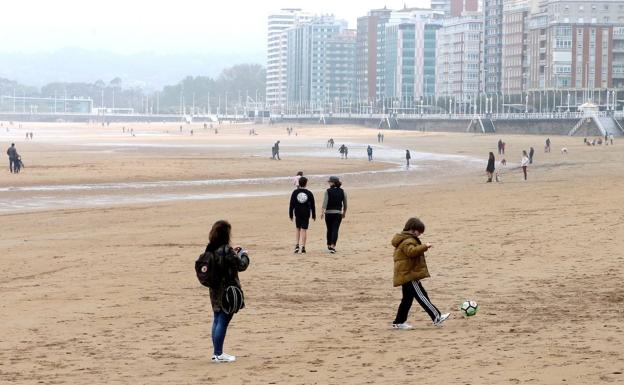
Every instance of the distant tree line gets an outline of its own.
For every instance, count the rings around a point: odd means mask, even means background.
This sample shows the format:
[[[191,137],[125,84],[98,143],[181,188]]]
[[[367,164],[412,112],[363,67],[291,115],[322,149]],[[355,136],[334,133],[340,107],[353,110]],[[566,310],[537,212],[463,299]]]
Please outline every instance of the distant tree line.
[[[162,90],[148,92],[140,87],[124,87],[122,79],[117,77],[107,83],[99,79],[95,83],[72,82],[56,82],[47,84],[40,89],[20,84],[11,80],[0,78],[0,94],[6,96],[54,97],[59,98],[92,98],[94,107],[119,108],[133,108],[136,112],[163,113],[178,113],[182,112],[190,114],[195,106],[195,113],[216,112],[220,105],[221,112],[225,112],[225,104],[227,99],[228,110],[233,113],[235,109],[249,102],[264,98],[265,86],[265,70],[263,66],[258,64],[239,64],[223,70],[219,76],[215,79],[205,76],[189,76],[181,80],[178,84],[165,86]]]

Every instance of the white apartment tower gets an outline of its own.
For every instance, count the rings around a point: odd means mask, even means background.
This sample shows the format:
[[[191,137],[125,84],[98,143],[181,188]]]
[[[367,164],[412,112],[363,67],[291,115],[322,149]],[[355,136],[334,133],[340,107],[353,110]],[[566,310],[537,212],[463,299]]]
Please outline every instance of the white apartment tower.
[[[312,15],[297,8],[285,8],[268,16],[267,66],[266,69],[266,104],[269,106],[277,106],[286,104],[287,90],[287,72],[288,46],[287,48],[288,37],[286,32],[289,28],[308,21],[312,19]]]

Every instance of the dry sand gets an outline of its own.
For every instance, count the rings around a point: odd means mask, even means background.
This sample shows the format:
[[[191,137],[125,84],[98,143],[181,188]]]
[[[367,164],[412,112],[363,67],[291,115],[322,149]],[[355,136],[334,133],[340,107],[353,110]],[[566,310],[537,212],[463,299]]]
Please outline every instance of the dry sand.
[[[624,382],[622,255],[624,232],[624,143],[587,149],[579,138],[553,137],[553,153],[543,154],[544,136],[506,136],[508,160],[518,164],[522,148],[536,147],[536,164],[529,168],[529,182],[521,181],[521,171],[509,165],[500,184],[485,184],[485,160],[488,151],[494,151],[499,136],[386,132],[386,145],[442,153],[470,155],[484,159],[482,167],[449,166],[457,171],[438,181],[430,174],[387,173],[385,183],[345,185],[351,203],[334,256],[324,253],[324,223],[312,222],[307,255],[292,255],[294,228],[287,216],[287,196],[279,196],[21,212],[2,215],[0,293],[0,383],[91,384],[589,384]],[[369,165],[366,161],[299,158],[277,162],[251,155],[237,158],[237,150],[199,151],[193,155],[143,149],[107,154],[89,148],[36,140],[48,129],[42,125],[35,128],[35,141],[17,147],[33,168],[16,177],[3,170],[1,186],[224,177],[290,175],[298,169],[335,173],[388,165]],[[207,290],[198,285],[192,264],[205,245],[210,224],[221,217],[232,221],[234,242],[249,248],[253,264],[241,276],[248,306],[233,318],[224,349],[239,358],[235,364],[212,364],[210,332],[212,318]],[[416,303],[409,315],[414,331],[396,331],[389,329],[400,298],[400,289],[392,288],[392,252],[388,241],[411,215],[421,216],[428,228],[422,239],[435,245],[427,255],[432,278],[423,282],[435,305],[453,315],[441,329],[433,326]],[[298,127],[297,146],[332,136],[354,142],[375,141],[376,130],[341,127]],[[283,126],[260,129],[258,140],[269,144],[277,138],[288,144]],[[456,309],[466,297],[480,302],[478,316],[464,320]],[[222,144],[240,143],[247,128],[233,128],[218,139]],[[167,143],[196,143],[217,140],[205,133],[205,138],[152,138]],[[434,182],[408,185],[414,175]],[[558,152],[563,145],[570,149],[567,157]]]

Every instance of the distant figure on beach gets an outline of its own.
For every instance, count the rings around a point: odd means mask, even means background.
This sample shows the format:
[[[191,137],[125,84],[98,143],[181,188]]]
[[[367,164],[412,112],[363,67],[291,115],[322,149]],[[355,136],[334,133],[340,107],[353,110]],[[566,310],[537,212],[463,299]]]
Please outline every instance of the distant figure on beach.
[[[343,143],[339,148],[339,152],[341,155],[341,159],[344,159],[345,155],[346,147]]]
[[[33,132],[30,132],[30,139],[33,140]]]
[[[279,145],[280,141],[278,141],[273,145],[272,150],[272,159],[274,159],[281,160],[279,154]]]
[[[550,153],[551,151],[551,143],[550,138],[547,138],[545,142],[545,151],[546,153]]]
[[[310,216],[314,221],[316,220],[315,203],[313,193],[306,189],[308,179],[302,176],[299,180],[299,186],[292,192],[289,207],[289,216],[292,222],[294,218],[296,226],[296,245],[293,253],[306,253],[307,229],[308,231]]]
[[[613,144],[614,140],[614,135],[612,134],[609,135],[610,144],[613,145],[614,143]],[[31,138],[32,140],[32,135]]]
[[[486,168],[487,177],[487,183],[491,183],[494,175],[495,169],[495,157],[493,152],[489,152],[489,156],[488,161]]]
[[[406,161],[406,165],[408,169],[410,167],[410,163],[411,155],[409,150],[407,148],[405,155]]]
[[[21,155],[17,154],[14,164],[13,168],[13,172],[15,173],[19,173],[23,167],[24,166],[20,156]]]
[[[328,140],[327,147],[330,148],[334,148],[334,143],[335,143],[333,138],[331,138]]]
[[[373,160],[373,150],[371,146],[369,145],[368,144],[367,150],[368,160],[369,162]]]
[[[193,136],[194,134],[194,132],[191,128],[190,133],[190,135]]]
[[[15,147],[15,143],[12,143],[10,147],[8,148],[6,153],[7,153],[9,160],[9,168],[11,173],[14,173],[14,168],[17,158],[18,154],[16,149]]]
[[[503,144],[502,139],[499,139],[497,146],[498,148],[498,154],[501,155],[503,154]]]
[[[335,176],[331,176],[328,181],[330,187],[325,191],[322,209],[321,219],[325,218],[327,233],[327,245],[328,251],[332,254],[336,252],[335,248],[342,219],[346,218],[347,206],[347,195],[341,187],[342,183],[340,182],[339,178]]]
[[[300,186],[299,181],[302,176],[303,178],[303,171],[298,171],[296,175],[293,179],[293,183],[295,187],[299,187]]]
[[[523,172],[525,182],[527,179],[527,168],[529,164],[529,157],[525,149],[524,151],[523,149],[521,161],[521,165]]]
[[[430,243],[422,244],[419,238],[425,231],[425,224],[419,219],[414,217],[407,220],[402,232],[395,235],[392,239],[391,243],[394,248],[393,258],[394,264],[394,272],[393,283],[394,287],[402,286],[402,298],[392,325],[392,329],[407,330],[414,328],[406,323],[414,298],[431,318],[435,326],[440,326],[450,317],[450,313],[442,313],[433,305],[421,283],[423,279],[430,277],[424,253],[432,247]]]
[[[348,151],[349,151],[347,146],[344,146],[344,155],[345,159],[348,159]]]
[[[502,155],[506,154],[505,153],[506,147],[506,143],[504,142],[503,141],[501,147],[502,151]]]
[[[228,327],[235,313],[244,307],[244,299],[238,274],[248,268],[250,261],[246,250],[240,247],[231,248],[231,226],[227,221],[221,220],[214,223],[209,234],[209,242],[205,251],[208,256],[208,266],[215,268],[208,273],[216,275],[210,280],[216,283],[209,287],[211,304],[214,315],[212,329],[213,355],[212,362],[236,362],[236,357],[223,352],[224,341]]]
[[[182,132],[183,131],[183,127],[181,124],[179,127],[179,131]]]
[[[381,135],[381,142],[383,143],[385,139],[383,132]]]
[[[529,154],[529,163],[531,164],[533,163],[533,159],[535,151],[533,147],[530,147]]]
[[[378,140],[378,143],[381,143],[381,132],[379,132],[377,136]]]

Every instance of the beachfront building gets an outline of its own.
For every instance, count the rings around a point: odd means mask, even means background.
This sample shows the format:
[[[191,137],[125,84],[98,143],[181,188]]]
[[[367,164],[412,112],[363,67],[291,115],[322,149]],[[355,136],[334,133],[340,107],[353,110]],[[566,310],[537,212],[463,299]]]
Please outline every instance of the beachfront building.
[[[355,85],[354,67],[355,55],[355,34],[346,32],[347,21],[337,20],[332,16],[322,16],[315,18],[308,22],[294,26],[287,30],[288,41],[287,70],[287,91],[286,95],[287,103],[291,106],[296,106],[302,113],[304,107],[316,111],[320,110],[327,111],[333,99],[339,98],[349,84]],[[337,71],[339,62],[341,67],[347,63],[353,63],[350,69],[346,70],[350,75],[331,73],[332,69]],[[341,79],[339,84],[331,85],[330,81],[337,81],[338,77]],[[332,60],[327,59],[331,54]]]
[[[312,16],[301,9],[295,8],[285,8],[268,16],[268,23],[267,57],[266,78],[266,94],[265,98],[267,106],[284,106],[286,102],[287,60],[288,49],[287,42],[287,30],[296,25],[310,20]]]
[[[392,10],[385,8],[370,11],[366,16],[360,17],[357,20],[356,67],[356,88],[358,100],[364,102],[370,102],[376,100],[377,90],[377,80],[378,62],[382,53],[379,48],[378,43],[378,38],[380,31],[384,29],[386,24],[390,17]]]
[[[436,60],[436,82],[435,87],[436,97],[447,99],[451,106],[444,105],[445,108],[459,110],[458,108],[465,108],[473,103],[483,91],[482,87],[483,51],[483,25],[482,16],[478,13],[473,13],[457,18],[445,19],[441,28],[437,31]]]
[[[483,71],[484,91],[488,94],[497,94],[501,89],[502,55],[503,11],[503,0],[484,0],[483,5],[483,34],[484,46],[483,44],[484,56]]]
[[[384,88],[386,98],[397,101],[402,108],[413,108],[422,98],[434,95],[435,91],[435,64],[437,30],[442,27],[442,20],[437,18],[438,14],[433,12],[428,14],[424,13],[419,17],[396,23],[387,23],[385,37],[385,61]]]
[[[377,100],[381,100],[386,106],[390,103],[398,103],[400,107],[413,106],[415,100],[420,98],[427,93],[433,94],[435,87],[435,50],[436,32],[441,26],[443,16],[441,12],[429,9],[405,8],[398,11],[393,11],[385,25],[378,35],[378,47],[380,54],[377,63],[377,87],[378,91]]]
[[[577,0],[546,0],[541,3],[539,12],[531,15],[529,27],[529,45],[530,65],[528,89],[537,91],[569,89],[591,91],[592,98],[606,100],[608,93],[593,95],[594,90],[620,88],[624,87],[624,3],[620,0],[599,0],[590,2]]]
[[[348,29],[328,39],[327,44],[326,68],[327,80],[327,92],[330,102],[330,110],[334,111],[347,112],[351,111],[352,104],[356,99],[356,75],[355,71],[356,55],[356,46],[357,34],[356,30]]]
[[[431,9],[437,11],[441,12],[446,17],[460,17],[465,12],[477,12],[479,5],[479,0],[431,0]]]
[[[528,46],[528,33],[530,9],[530,4],[528,0],[511,0],[505,2],[503,9],[502,48],[501,60],[502,58],[501,88],[501,92],[507,95],[521,95],[527,90],[528,82],[529,63]]]

